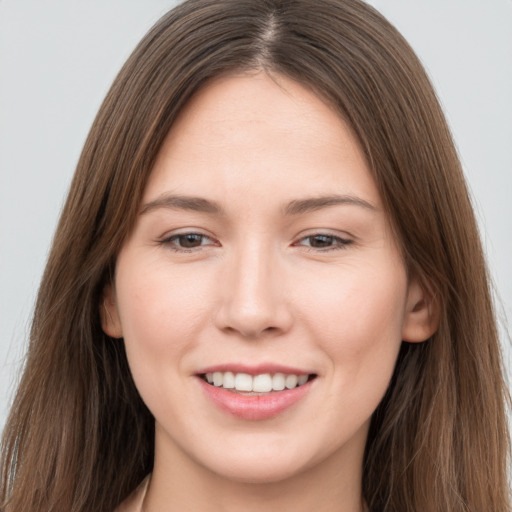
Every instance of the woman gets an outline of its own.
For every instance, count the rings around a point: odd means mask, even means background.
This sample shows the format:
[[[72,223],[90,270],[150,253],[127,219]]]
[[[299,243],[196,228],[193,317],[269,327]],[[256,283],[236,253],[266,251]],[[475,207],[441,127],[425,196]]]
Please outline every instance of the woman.
[[[424,71],[405,41],[378,13],[360,1],[188,1],[164,17],[141,42],[116,79],[91,129],[64,209],[38,297],[26,369],[4,435],[1,510],[250,510],[425,511],[508,510],[505,393],[498,343],[484,260],[466,187],[446,123]]]

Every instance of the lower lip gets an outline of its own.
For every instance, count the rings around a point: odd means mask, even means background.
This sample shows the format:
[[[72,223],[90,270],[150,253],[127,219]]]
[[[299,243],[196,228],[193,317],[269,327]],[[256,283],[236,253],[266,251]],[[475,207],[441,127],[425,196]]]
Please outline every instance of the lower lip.
[[[289,390],[275,391],[267,394],[257,395],[248,395],[240,394],[218,387],[212,385],[199,378],[202,388],[207,396],[217,407],[231,415],[244,420],[260,420],[269,419],[277,416],[294,405],[309,392],[313,381],[310,381],[305,384]]]

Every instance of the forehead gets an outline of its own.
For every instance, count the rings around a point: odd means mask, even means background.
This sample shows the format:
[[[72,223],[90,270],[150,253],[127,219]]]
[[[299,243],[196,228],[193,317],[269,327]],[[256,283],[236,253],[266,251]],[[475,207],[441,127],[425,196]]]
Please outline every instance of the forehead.
[[[237,194],[245,199],[292,200],[299,196],[331,195],[335,193],[365,195],[370,202],[379,203],[379,196],[362,151],[351,129],[337,113],[313,93],[298,83],[281,76],[270,76],[262,72],[218,78],[201,89],[184,108],[166,138],[158,156],[144,196],[146,202],[165,192],[216,196],[215,200],[222,200]]]

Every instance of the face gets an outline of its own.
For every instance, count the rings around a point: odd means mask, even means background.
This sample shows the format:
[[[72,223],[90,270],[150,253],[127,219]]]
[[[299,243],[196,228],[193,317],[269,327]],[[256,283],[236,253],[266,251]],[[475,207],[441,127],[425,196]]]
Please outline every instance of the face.
[[[421,341],[428,336],[422,288],[409,281],[376,187],[357,142],[347,125],[326,104],[300,85],[285,78],[256,73],[218,79],[199,92],[182,113],[165,140],[149,180],[135,227],[118,256],[114,285],[106,290],[108,315],[103,316],[104,330],[113,337],[123,337],[135,384],[156,420],[156,459],[179,458],[187,463],[227,479],[252,482],[277,481],[331,464],[360,466],[370,418],[387,388],[402,340]]]

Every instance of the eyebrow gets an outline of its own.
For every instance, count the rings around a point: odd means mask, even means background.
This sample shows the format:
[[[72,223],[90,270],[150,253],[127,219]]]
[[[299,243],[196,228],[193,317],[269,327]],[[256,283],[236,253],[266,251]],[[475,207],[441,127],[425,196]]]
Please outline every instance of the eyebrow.
[[[222,214],[223,211],[219,204],[213,201],[198,197],[164,194],[149,202],[143,205],[140,214],[145,214],[156,209],[163,208],[169,209],[184,210],[206,213],[213,214]]]
[[[293,216],[302,214],[337,205],[349,205],[361,207],[372,211],[376,211],[376,207],[364,199],[351,195],[332,195],[330,196],[323,196],[315,198],[309,198],[294,200],[292,201],[286,206],[284,211],[285,215]]]
[[[143,205],[139,215],[142,215],[157,209],[161,208],[192,211],[204,213],[221,215],[225,212],[217,202],[199,197],[167,194],[163,194],[155,199]],[[333,206],[340,205],[349,205],[361,207],[372,211],[376,210],[375,206],[363,199],[352,195],[330,195],[311,198],[293,200],[283,209],[285,216],[295,216]]]

